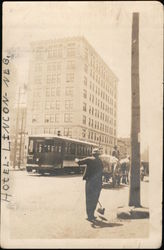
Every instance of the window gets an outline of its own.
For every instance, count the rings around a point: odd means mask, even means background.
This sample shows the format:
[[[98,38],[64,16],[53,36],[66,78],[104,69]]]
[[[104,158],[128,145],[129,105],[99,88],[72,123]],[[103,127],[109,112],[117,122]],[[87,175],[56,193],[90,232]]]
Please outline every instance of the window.
[[[47,84],[54,84],[56,81],[56,75],[54,74],[48,74],[47,77]]]
[[[84,85],[87,86],[87,77],[84,77]]]
[[[37,63],[35,66],[35,72],[41,72],[42,70],[42,64],[41,63]]]
[[[54,121],[54,116],[52,114],[50,117],[50,122],[53,123]]]
[[[54,71],[52,72],[57,71],[61,70],[61,62],[50,62],[52,63],[48,63],[47,66],[47,71],[51,71],[49,72]]]
[[[69,47],[71,48],[67,48],[67,55],[68,57],[75,56],[75,52],[76,52],[74,47]]]
[[[46,102],[45,105],[45,109],[50,109],[51,105],[51,102]]]
[[[51,93],[50,89],[51,88],[46,88],[46,96],[50,96],[50,91]]]
[[[33,114],[32,119],[32,123],[37,122],[37,115],[35,114]]]
[[[42,59],[44,55],[44,51],[42,47],[37,47],[35,51],[35,58],[38,59]]]
[[[84,68],[85,73],[88,73],[88,65],[86,64],[85,63]]]
[[[83,89],[83,97],[86,98],[87,98],[87,90]]]
[[[84,55],[85,60],[88,61],[88,50],[89,49],[85,48]]]
[[[85,111],[86,113],[87,109],[87,104],[85,103],[83,103],[83,111]]]
[[[93,119],[91,119],[91,126],[93,129]]]
[[[66,96],[73,96],[73,87],[66,87],[65,92]]]
[[[56,96],[60,96],[60,88],[58,86],[56,89]]]
[[[45,123],[49,123],[50,119],[50,116],[49,115],[45,115],[45,121],[44,119]]]
[[[57,100],[56,103],[56,109],[59,110],[60,108],[60,101]]]
[[[66,82],[73,82],[74,80],[74,73],[67,73],[66,78]]]
[[[42,84],[42,77],[41,76],[37,76],[35,79],[35,84],[40,85]]]
[[[55,117],[55,122],[59,122],[59,118],[60,118],[59,114],[56,114]]]
[[[86,117],[87,116],[83,115],[83,120],[82,120],[84,125],[86,125]]]
[[[72,129],[70,128],[64,128],[64,136],[72,136]]]
[[[57,47],[55,46],[49,46],[48,49],[48,58],[51,58],[57,56]]]
[[[86,129],[82,129],[82,137],[85,138],[86,136]]]
[[[55,96],[55,88],[51,88],[51,96]]]
[[[92,115],[94,115],[94,108],[92,106]]]
[[[75,69],[75,62],[73,61],[68,61],[67,64],[67,69]]]
[[[33,140],[30,140],[28,150],[29,153],[33,153],[33,143],[34,145]]]
[[[53,109],[55,108],[55,102],[51,101],[51,106],[50,104],[52,110]]]
[[[76,148],[76,144],[72,143],[70,145],[70,152],[71,154],[75,154]]]
[[[65,109],[67,110],[71,110],[73,107],[73,102],[70,100],[66,100],[65,103]]]
[[[57,65],[57,69],[58,71],[61,70],[62,67],[61,62],[58,62]]]
[[[60,44],[56,45],[58,44],[50,46],[48,48],[48,58],[61,57],[62,55],[62,45]]]
[[[70,113],[65,113],[64,116],[64,122],[72,122],[72,114]]]

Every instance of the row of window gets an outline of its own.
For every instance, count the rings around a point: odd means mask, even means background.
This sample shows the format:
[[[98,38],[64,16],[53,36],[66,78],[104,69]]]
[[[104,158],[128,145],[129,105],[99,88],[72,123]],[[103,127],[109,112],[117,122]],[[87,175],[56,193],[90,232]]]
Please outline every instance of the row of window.
[[[60,96],[61,92],[62,89],[59,87],[55,88],[46,88],[46,95],[47,97],[52,96]],[[71,86],[67,87],[65,89],[65,95],[68,96],[73,96],[73,92],[74,88]]]
[[[94,121],[93,119],[89,118],[88,121],[88,126],[101,131],[112,134],[116,135],[116,130],[111,127],[108,126],[103,124],[104,123],[102,123],[98,121]],[[83,115],[82,119],[82,123],[85,125],[87,125],[87,119],[85,115]],[[116,125],[116,121],[114,121],[114,128]]]
[[[61,83],[61,74],[57,73],[51,73],[53,74],[48,74],[47,77],[46,81],[48,85],[49,84],[53,84],[60,85]],[[70,73],[72,72],[66,74],[66,83],[73,83],[74,81],[74,73]],[[37,75],[34,80],[34,83],[37,85],[41,85],[43,81],[42,82],[42,77],[41,75]]]
[[[112,90],[112,88],[109,88],[109,90],[108,94],[104,91],[102,90],[98,87],[93,84],[95,83],[90,82],[90,90],[100,97],[104,99],[109,102],[109,100],[113,99],[111,98],[110,98],[109,94],[113,97],[115,98],[116,94],[115,96],[115,92],[116,91]]]
[[[45,104],[45,109],[55,109],[59,110],[60,108],[60,104],[62,103],[58,100],[54,101],[46,101]],[[73,108],[73,101],[71,100],[66,100],[65,103],[65,110],[72,110]]]
[[[92,146],[79,144],[72,142],[65,142],[65,144],[63,145],[59,142],[55,142],[52,140],[47,140],[41,142],[35,141],[37,142],[33,142],[33,140],[30,140],[29,146],[28,150],[29,154],[35,152],[40,153],[44,153],[53,152],[60,153],[63,151],[67,156],[67,154],[78,155],[84,155],[86,156],[91,154],[92,150]]]
[[[47,133],[57,135],[59,130],[59,128],[44,128],[44,131],[42,131],[46,134],[49,134]],[[62,135],[63,134],[65,136],[71,137],[72,135],[72,128],[64,128],[63,131]]]
[[[62,62],[58,62],[54,61],[56,62],[48,62],[47,65],[47,70],[48,74],[50,72],[58,71],[59,74],[62,69]],[[42,63],[36,63],[35,66],[35,71],[36,73],[40,73],[45,67],[46,66]],[[67,65],[66,66],[67,70],[74,70],[75,68],[75,61],[73,60],[69,61],[67,61]]]
[[[82,137],[88,139],[88,140],[92,140],[93,142],[102,143],[113,144],[113,140],[114,140],[112,137],[105,135],[100,134],[92,131],[90,130],[89,129],[87,133],[86,129],[82,129]]]
[[[111,103],[111,99],[113,99],[109,97],[112,96],[112,97],[115,98],[116,98],[116,90],[113,90],[110,86],[108,94],[106,93],[104,92],[106,91],[101,90],[98,86],[91,82],[90,83],[90,89],[92,92],[90,93],[94,93],[93,92],[100,97],[105,100],[109,102],[107,103]],[[87,86],[87,78],[88,77],[84,76],[84,85]],[[110,96],[109,95],[110,93]]]
[[[107,68],[106,67],[106,66],[100,63],[100,59],[91,53],[90,57],[88,57],[88,49],[85,48],[85,53],[84,57],[88,62],[88,58],[90,58],[90,60],[89,64],[91,68],[90,74],[100,85],[100,78],[108,82],[110,82],[111,74]],[[62,44],[53,46],[50,46],[48,47],[47,52],[48,58],[58,58],[62,57]],[[42,47],[38,47],[35,51],[36,60],[37,59],[42,59],[45,55],[46,50]],[[76,48],[74,47],[68,46],[67,51],[67,56],[72,57],[70,56],[75,56],[76,52]],[[85,64],[84,69],[87,74],[88,72],[88,66],[89,65]],[[72,66],[68,66],[68,68],[74,68],[73,64]],[[71,65],[71,62],[68,62],[68,64],[70,63]],[[104,87],[105,89],[105,84]]]
[[[111,81],[107,81],[103,79],[103,81],[94,70],[93,72],[91,68],[90,72],[90,76],[97,84],[101,86],[104,90],[113,95],[113,93],[111,89],[111,87],[114,88],[115,92],[116,90],[116,86],[110,86],[113,85]],[[85,63],[84,67],[84,71],[87,75],[88,73],[88,67]]]
[[[60,118],[61,118],[60,114],[56,113],[58,114],[45,114],[44,119],[44,123],[58,123],[60,122]],[[64,122],[65,122],[68,123],[66,122],[71,123],[73,120],[73,114],[71,113],[65,113],[64,116]],[[41,116],[37,114],[33,114],[32,119],[32,123],[37,123],[41,121]]]
[[[95,105],[99,107],[103,110],[112,115],[114,114],[116,117],[116,110],[111,107],[110,107],[103,102],[98,99],[97,96],[95,99],[94,95],[91,95],[90,93],[89,101],[93,103],[94,105],[94,99],[95,101]],[[83,90],[83,98],[86,99],[87,99],[87,92],[84,88]],[[87,109],[86,104],[83,104],[83,111],[87,111]],[[92,116],[94,112],[91,110],[91,106],[89,106],[89,114],[93,113],[92,114]],[[115,101],[114,106],[116,109],[116,103]]]
[[[98,75],[105,80],[108,81],[110,80],[110,73],[107,71],[109,71],[104,64],[103,62],[101,65],[100,60],[97,56],[92,53],[92,51],[87,48],[84,48],[84,57],[87,62],[91,68],[92,71],[95,72],[93,71],[97,72]]]

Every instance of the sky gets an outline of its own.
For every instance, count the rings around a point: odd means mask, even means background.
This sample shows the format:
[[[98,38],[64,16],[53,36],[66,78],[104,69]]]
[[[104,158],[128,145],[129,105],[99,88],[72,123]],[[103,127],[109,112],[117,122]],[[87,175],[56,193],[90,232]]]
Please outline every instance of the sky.
[[[6,2],[3,5],[3,52],[10,48],[19,48],[20,52],[20,56],[15,62],[18,73],[18,83],[23,84],[27,84],[28,74],[29,46],[31,41],[45,40],[71,36],[84,36],[100,55],[119,79],[118,86],[118,137],[129,137],[131,125],[131,43],[132,21],[132,12],[140,12],[139,31],[140,65],[140,94],[141,116],[141,139],[143,148],[150,144],[149,138],[153,128],[151,128],[153,111],[157,114],[159,109],[159,117],[161,114],[159,108],[162,101],[161,87],[162,81],[162,56],[163,22],[162,18],[163,12],[162,5],[158,2],[118,2],[103,1],[99,2]],[[156,104],[153,103],[156,99]]]

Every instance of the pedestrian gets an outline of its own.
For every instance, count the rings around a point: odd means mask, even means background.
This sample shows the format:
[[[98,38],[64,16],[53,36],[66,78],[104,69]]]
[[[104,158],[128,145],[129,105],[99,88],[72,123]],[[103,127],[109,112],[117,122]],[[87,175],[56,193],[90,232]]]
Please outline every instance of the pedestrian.
[[[82,159],[75,159],[75,163],[76,162],[80,165],[86,164],[87,165],[84,172],[83,179],[84,180],[86,180],[85,190],[86,198],[86,212],[88,217],[87,218],[88,221],[92,221],[96,219],[96,218],[94,215],[95,210],[97,205],[101,190],[102,186],[102,172],[103,166],[102,162],[99,157],[100,153],[99,149],[93,149],[91,158],[89,157]]]
[[[112,156],[116,157],[119,161],[120,155],[119,150],[118,150],[116,145],[115,144],[114,149],[112,153]]]

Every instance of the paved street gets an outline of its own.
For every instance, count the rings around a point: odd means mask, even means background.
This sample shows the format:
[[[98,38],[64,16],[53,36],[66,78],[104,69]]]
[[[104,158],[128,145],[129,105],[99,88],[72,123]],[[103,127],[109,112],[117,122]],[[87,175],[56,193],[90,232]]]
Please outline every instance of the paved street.
[[[102,189],[100,200],[106,209],[105,214],[106,221],[102,220],[98,216],[98,222],[93,224],[85,220],[86,216],[85,211],[85,196],[84,192],[85,188],[85,181],[82,181],[82,176],[43,176],[31,175],[24,171],[11,171],[14,179],[13,190],[13,197],[10,216],[11,226],[11,238],[18,239],[31,239],[38,238],[42,239],[71,238],[130,238],[148,237],[149,219],[131,220],[120,220],[116,218],[116,210],[118,206],[128,206],[129,187],[125,185],[118,188],[112,188],[107,185]],[[141,202],[143,206],[148,207],[148,191],[149,183],[146,181],[141,183]]]

